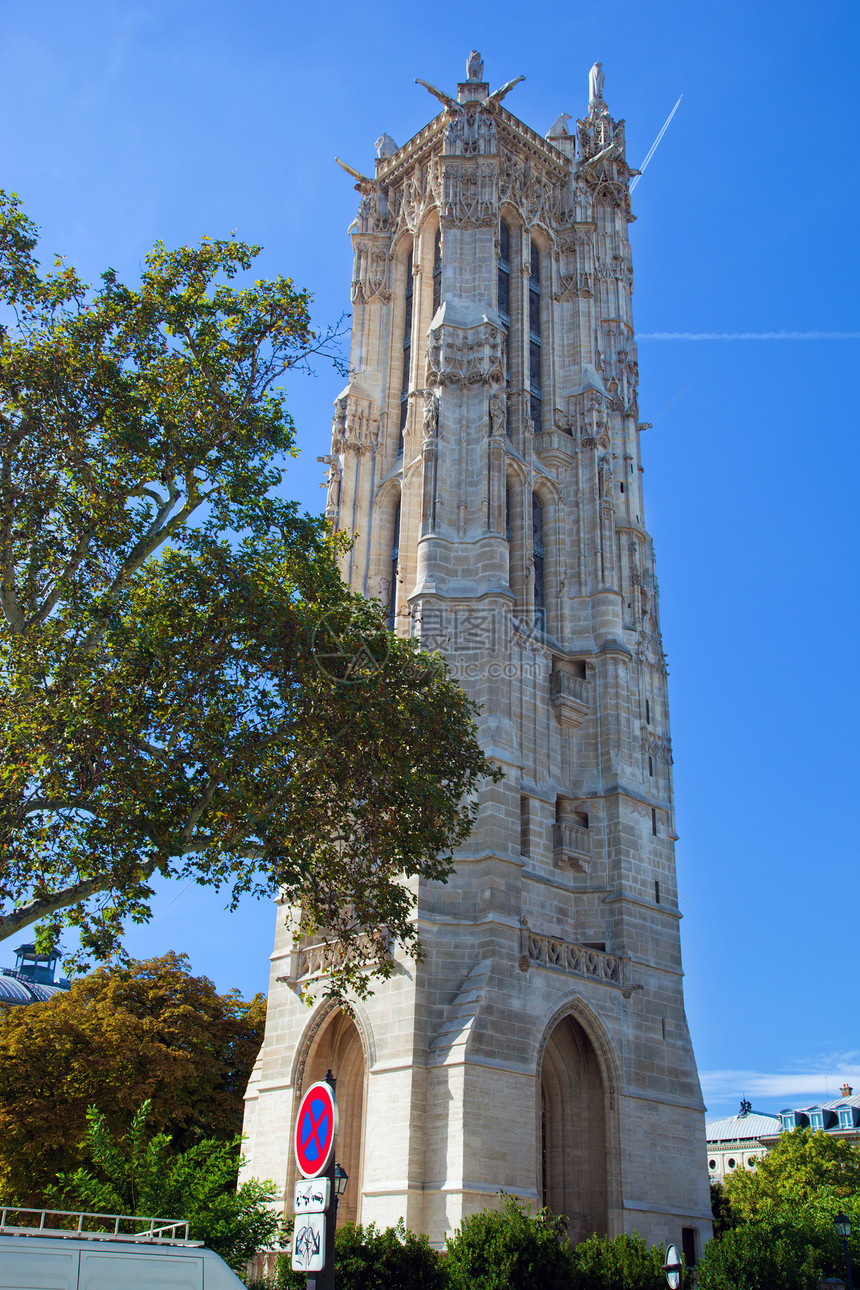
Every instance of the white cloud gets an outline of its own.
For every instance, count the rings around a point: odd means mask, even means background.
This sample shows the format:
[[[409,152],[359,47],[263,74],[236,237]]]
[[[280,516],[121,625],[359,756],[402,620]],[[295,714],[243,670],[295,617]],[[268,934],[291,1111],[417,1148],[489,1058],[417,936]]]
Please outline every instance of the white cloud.
[[[699,1071],[703,1093],[707,1104],[720,1103],[746,1097],[754,1102],[766,1100],[772,1106],[782,1107],[838,1098],[841,1084],[850,1084],[856,1091],[860,1090],[860,1053],[850,1052],[829,1055],[809,1063],[798,1063],[793,1070],[771,1072],[742,1069]]]

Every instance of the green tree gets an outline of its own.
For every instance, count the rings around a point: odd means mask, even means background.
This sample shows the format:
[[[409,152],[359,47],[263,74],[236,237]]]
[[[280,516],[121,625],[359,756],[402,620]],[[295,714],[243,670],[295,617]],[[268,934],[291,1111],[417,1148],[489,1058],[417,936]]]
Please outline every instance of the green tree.
[[[838,1202],[860,1191],[860,1150],[848,1140],[806,1128],[800,1128],[780,1135],[773,1148],[762,1156],[754,1169],[739,1168],[726,1178],[723,1191],[731,1213],[737,1220],[750,1220],[768,1210],[795,1211],[813,1202],[819,1204],[827,1200]]]
[[[37,233],[15,198],[0,194],[0,299],[17,322],[0,326],[0,868],[0,937],[39,919],[43,944],[71,923],[81,932],[82,962],[116,952],[124,919],[146,920],[155,875],[226,886],[233,904],[244,893],[282,895],[300,934],[332,940],[327,993],[367,989],[367,970],[390,973],[389,937],[417,951],[412,878],[444,879],[475,818],[474,789],[491,768],[477,746],[471,705],[442,665],[389,634],[383,609],[348,592],[332,559],[341,543],[279,496],[282,458],[293,451],[294,432],[277,381],[328,345],[310,329],[307,295],[284,278],[236,286],[260,249],[232,239],[148,254],[139,286],[129,287],[110,269],[93,292],[61,261],[44,276],[35,257]]]
[[[545,1290],[567,1290],[570,1284],[571,1260],[567,1245],[566,1220],[543,1209],[533,1214],[513,1197],[504,1195],[502,1209],[484,1211],[467,1217],[447,1243],[446,1270],[452,1290],[530,1290],[537,1286]]]
[[[86,1132],[88,1106],[95,1105],[112,1132],[122,1132],[144,1099],[150,1105],[149,1124],[170,1136],[178,1150],[210,1137],[232,1141],[241,1130],[244,1092],[262,1039],[266,1004],[261,994],[246,1002],[234,991],[219,995],[210,979],[192,975],[186,957],[169,953],[161,958],[104,968],[74,982],[70,990],[40,1004],[0,1011],[0,1198],[5,1202],[42,1204],[45,1190],[60,1171],[72,1170],[83,1161],[81,1142]]]
[[[800,1210],[765,1208],[755,1220],[742,1223],[707,1244],[697,1265],[697,1277],[700,1290],[814,1290],[820,1280],[826,1277],[837,1277],[844,1281],[845,1267],[842,1246],[832,1222],[836,1208],[831,1212],[811,1202]],[[852,1262],[857,1276],[857,1258],[860,1244],[852,1234]],[[860,1217],[860,1204],[852,1202],[849,1209],[855,1226]]]
[[[49,1190],[48,1203],[67,1209],[104,1213],[188,1220],[190,1236],[216,1252],[239,1274],[256,1251],[276,1241],[281,1223],[269,1205],[278,1192],[274,1183],[249,1180],[237,1188],[241,1136],[228,1143],[207,1138],[177,1155],[167,1134],[147,1132],[146,1123],[151,1104],[144,1102],[134,1115],[128,1134],[119,1140],[112,1135],[102,1114],[93,1106],[87,1112],[88,1128],[84,1145],[89,1167],[81,1167],[73,1173],[61,1173],[55,1186]]]

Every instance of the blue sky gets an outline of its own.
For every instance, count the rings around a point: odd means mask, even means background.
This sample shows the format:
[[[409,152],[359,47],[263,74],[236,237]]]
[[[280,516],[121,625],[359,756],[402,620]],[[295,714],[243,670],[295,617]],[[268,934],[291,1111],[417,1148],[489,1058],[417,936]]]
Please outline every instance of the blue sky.
[[[493,89],[522,72],[527,78],[505,105],[542,133],[562,111],[584,114],[590,64],[603,61],[609,108],[626,119],[629,161],[639,165],[680,94],[682,103],[634,194],[633,244],[643,419],[655,422],[643,442],[648,521],[656,542],[670,677],[687,1009],[710,1114],[728,1113],[744,1094],[762,1111],[831,1094],[845,1078],[860,1087],[857,921],[857,435],[858,285],[857,8],[853,3],[616,3],[470,8],[442,0],[429,11],[379,0],[359,6],[135,0],[6,0],[0,11],[0,69],[7,111],[0,143],[0,185],[18,191],[44,232],[44,254],[58,250],[91,279],[109,264],[130,278],[156,238],[173,245],[230,232],[264,245],[260,274],[287,273],[315,293],[315,316],[323,325],[347,309],[351,258],[346,232],[358,197],[333,156],[371,171],[374,139],[385,129],[401,144],[433,117],[436,106],[413,77],[453,89],[471,47],[480,48]],[[266,989],[273,911],[252,904],[229,916],[214,893],[176,888],[159,893],[154,922],[129,940],[140,955],[179,948],[222,988]],[[337,374],[322,370],[290,387],[303,457],[290,468],[288,490],[312,510],[322,505],[316,457],[327,450]]]

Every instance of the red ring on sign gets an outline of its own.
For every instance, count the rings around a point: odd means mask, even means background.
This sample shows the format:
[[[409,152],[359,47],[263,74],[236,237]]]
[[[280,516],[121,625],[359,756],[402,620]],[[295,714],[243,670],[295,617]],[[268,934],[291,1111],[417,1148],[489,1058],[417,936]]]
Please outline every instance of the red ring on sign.
[[[314,1178],[325,1172],[333,1156],[338,1123],[338,1110],[334,1091],[327,1082],[313,1084],[302,1097],[297,1114],[294,1140],[295,1156],[299,1169],[306,1178]]]

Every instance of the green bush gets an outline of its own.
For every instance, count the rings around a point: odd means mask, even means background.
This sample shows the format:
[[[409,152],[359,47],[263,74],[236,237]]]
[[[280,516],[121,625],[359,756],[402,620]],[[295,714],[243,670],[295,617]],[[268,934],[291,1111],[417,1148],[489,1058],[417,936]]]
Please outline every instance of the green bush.
[[[445,1266],[450,1290],[570,1290],[571,1257],[566,1242],[566,1220],[543,1209],[533,1214],[513,1197],[505,1196],[501,1210],[487,1210],[466,1218],[447,1244],[448,1253]]]
[[[335,1273],[337,1290],[445,1290],[446,1282],[442,1257],[430,1247],[427,1237],[407,1231],[401,1219],[397,1225],[380,1231],[373,1224],[366,1226],[347,1224],[337,1229],[335,1237]],[[278,1268],[272,1290],[305,1290],[306,1275],[292,1271],[290,1256],[283,1256],[278,1261]]]
[[[636,1233],[632,1235],[622,1234],[612,1238],[594,1235],[571,1249],[572,1270],[569,1285],[571,1290],[667,1290],[663,1265],[665,1257],[662,1246],[649,1247]]]
[[[743,1223],[707,1243],[697,1268],[699,1290],[814,1290],[819,1280],[825,1277],[845,1278],[843,1248],[828,1215],[801,1210],[794,1215],[772,1211],[751,1222]]]

